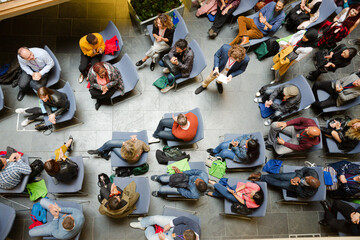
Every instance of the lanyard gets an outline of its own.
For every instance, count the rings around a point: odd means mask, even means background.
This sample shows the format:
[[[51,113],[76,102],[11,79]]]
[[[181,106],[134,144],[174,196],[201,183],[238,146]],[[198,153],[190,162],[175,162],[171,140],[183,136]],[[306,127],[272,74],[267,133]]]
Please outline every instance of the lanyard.
[[[166,30],[166,29],[163,30],[159,29],[159,34],[162,38],[163,37]]]
[[[229,56],[228,65],[230,69],[231,67],[236,61],[235,59],[231,64],[230,62],[231,58]]]
[[[304,130],[299,134],[303,137],[309,138],[309,136],[305,135],[303,135],[303,134],[305,130]]]
[[[346,178],[347,181],[354,182],[358,182],[352,179],[356,176],[353,176],[351,177]]]
[[[350,84],[346,85],[348,86],[343,87],[345,89],[350,88],[354,88],[355,86],[351,83],[351,86],[349,86]]]
[[[29,61],[30,64],[34,65],[34,66],[37,66],[40,69],[40,66],[37,64],[36,60],[31,60],[31,61]],[[34,63],[30,62],[33,61]],[[35,63],[35,64],[34,64]]]

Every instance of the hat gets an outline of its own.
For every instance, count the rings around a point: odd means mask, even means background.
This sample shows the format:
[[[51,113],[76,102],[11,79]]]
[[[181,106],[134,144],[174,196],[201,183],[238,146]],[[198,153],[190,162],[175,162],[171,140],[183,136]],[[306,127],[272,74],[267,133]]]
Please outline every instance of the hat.
[[[299,89],[295,86],[288,86],[290,87],[285,87],[283,91],[284,91],[284,95],[293,97],[298,95],[299,93]]]

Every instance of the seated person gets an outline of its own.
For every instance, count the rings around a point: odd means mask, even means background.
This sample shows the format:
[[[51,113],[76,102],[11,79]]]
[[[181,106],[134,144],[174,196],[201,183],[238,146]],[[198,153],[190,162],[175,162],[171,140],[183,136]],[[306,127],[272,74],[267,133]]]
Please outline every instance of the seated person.
[[[77,177],[79,169],[77,163],[68,158],[64,153],[66,153],[66,151],[72,151],[73,140],[72,136],[70,136],[67,142],[62,146],[59,149],[55,150],[55,159],[50,159],[45,162],[44,167],[44,168],[48,175],[52,177],[55,183],[60,182],[69,182],[73,180],[73,179]]]
[[[161,176],[155,175],[151,176],[151,180],[156,181],[163,185],[160,187],[159,191],[153,191],[152,195],[156,197],[170,195],[174,194],[175,195],[179,194],[186,198],[195,199],[199,199],[202,193],[204,193],[207,189],[208,175],[203,171],[198,169],[194,169],[182,172],[178,168],[174,166],[172,167],[176,173],[172,175],[168,174],[159,175]],[[182,187],[176,187],[180,185]]]
[[[58,206],[54,200],[42,198],[40,202],[40,205],[52,214],[54,218],[51,222],[32,228],[29,232],[29,237],[53,237],[57,239],[70,239],[76,236],[81,230],[84,224],[85,220],[83,213],[78,209],[73,208],[69,207],[64,207]]]
[[[343,118],[337,118],[330,120],[327,127],[322,127],[321,130],[325,135],[326,137],[333,138],[337,144],[338,148],[346,152],[353,150],[358,144],[360,140],[360,119],[355,119],[351,120],[348,116]]]
[[[207,195],[214,197],[220,197],[225,198],[230,201],[236,203],[238,202],[243,205],[250,209],[254,209],[259,208],[262,203],[264,199],[264,195],[263,192],[258,184],[251,182],[245,182],[247,183],[239,182],[230,188],[231,187],[226,187],[210,179],[209,182],[214,188],[214,192],[208,192]]]
[[[30,166],[21,159],[21,155],[16,150],[9,147],[7,149],[7,153],[5,157],[0,156],[0,188],[2,189],[9,190],[14,188],[21,182],[23,175],[28,175],[32,172]]]
[[[200,240],[201,229],[199,224],[193,220],[189,218],[184,216],[178,217],[168,216],[157,215],[153,216],[143,217],[139,222],[131,222],[130,225],[133,228],[145,230],[145,235],[148,240],[155,239],[168,240],[166,239],[183,240]],[[163,228],[163,232],[155,233],[155,229],[154,225],[157,225]]]
[[[89,62],[92,66],[96,63],[101,61],[102,56],[105,50],[105,44],[102,36],[98,33],[91,33],[86,35],[80,39],[79,44],[81,51],[81,57],[80,61],[79,70],[81,73],[78,80],[80,84],[81,83],[82,83],[84,79],[87,75],[87,70],[86,72]]]
[[[97,62],[91,67],[87,76],[87,79],[90,83],[90,87],[89,91],[93,99],[96,99],[95,109],[98,110],[103,103],[110,100],[112,95],[117,91],[119,91],[121,96],[125,95],[124,94],[124,84],[119,70],[115,67],[109,63],[105,62]]]
[[[140,194],[136,192],[136,183],[133,181],[122,190],[113,183],[109,182],[108,184],[101,187],[100,191],[99,200],[101,204],[99,208],[100,214],[108,216],[114,218],[121,218],[125,217],[133,212],[136,208],[135,206],[140,196]]]
[[[315,82],[312,89],[316,100],[316,102],[311,105],[320,110],[328,107],[337,106],[337,107],[343,105],[356,98],[360,95],[360,72],[354,73],[349,76],[340,79],[335,82],[331,81],[321,81]],[[330,95],[327,99],[323,101],[319,101],[317,90],[322,90],[326,92]]]
[[[99,148],[95,150],[88,150],[89,155],[97,155],[106,159],[107,160],[109,160],[110,156],[109,155],[110,152],[114,152],[118,157],[123,159],[125,160],[129,163],[136,163],[140,158],[142,153],[145,152],[149,152],[151,147],[141,140],[138,140],[136,135],[132,135],[130,140],[125,141],[123,140],[110,140],[105,143]]]
[[[230,43],[231,47],[239,43],[242,45],[249,45],[249,39],[259,39],[264,37],[271,33],[276,32],[280,27],[282,23],[285,18],[285,14],[283,10],[285,4],[285,0],[279,0],[276,2],[270,2],[259,11],[259,15],[253,19],[242,16],[238,17],[239,32],[235,39]]]
[[[322,0],[301,0],[301,3],[293,8],[291,10],[286,16],[285,20],[286,22],[286,29],[289,31],[296,31],[296,29],[300,30],[302,29],[306,29],[308,25],[316,21],[321,13],[319,11]]]
[[[290,84],[286,84],[275,88],[269,87],[272,85],[267,85],[261,88],[259,92],[255,95],[260,95],[253,100],[258,103],[264,103],[266,108],[270,108],[275,112],[269,116],[269,119],[264,122],[264,126],[269,126],[273,121],[277,121],[284,115],[292,112],[298,110],[299,106],[301,102],[301,95],[299,89],[294,85]],[[275,99],[281,99],[281,104],[275,103]]]
[[[30,88],[37,90],[41,87],[46,86],[48,74],[55,64],[53,60],[47,51],[41,48],[32,48],[22,47],[19,48],[17,57],[19,62],[19,64],[22,70],[19,81],[18,86],[19,84],[19,92],[17,96],[18,101],[21,101],[24,97],[26,91]]]
[[[194,53],[192,49],[188,46],[188,42],[184,39],[179,39],[171,49],[169,53],[165,57],[169,57],[171,64],[175,65],[176,73],[170,73],[170,69],[165,66],[163,60],[160,60],[159,63],[160,66],[165,67],[163,70],[164,73],[168,74],[167,79],[168,77],[168,86],[161,90],[162,93],[166,93],[171,89],[175,87],[175,80],[179,78],[185,78],[190,76],[193,67]]]
[[[232,140],[225,141],[218,145],[215,149],[210,148],[206,150],[211,155],[216,157],[220,157],[223,159],[227,158],[239,163],[246,163],[254,161],[259,157],[260,150],[259,149],[260,147],[258,141],[252,135],[248,134],[244,134]]]
[[[256,181],[263,181],[270,185],[284,189],[285,189],[298,197],[303,198],[308,198],[314,196],[318,190],[320,184],[319,177],[317,173],[313,168],[304,167],[299,170],[295,170],[295,172],[286,173],[272,174],[263,175],[260,173],[255,173],[250,175],[249,180]]]
[[[172,115],[172,118],[165,118],[161,119],[154,133],[153,132],[153,137],[149,139],[149,144],[153,143],[160,142],[160,139],[169,140],[176,140],[191,141],[196,135],[197,130],[198,126],[198,118],[193,112],[189,112],[185,114],[181,113],[177,116]],[[166,131],[165,128],[169,128],[173,130],[170,131]]]
[[[320,202],[325,212],[324,218],[318,222],[323,226],[327,226],[331,228],[336,231],[344,233],[348,235],[355,236],[360,236],[360,206],[356,209],[352,206],[345,202],[340,200],[334,200],[331,208],[328,203],[324,200]],[[339,211],[346,219],[340,220],[336,219]]]
[[[41,99],[40,103],[40,107],[26,108],[19,108],[15,110],[16,113],[21,114],[32,114],[28,118],[24,120],[20,125],[24,127],[31,123],[35,121],[40,117],[46,115],[48,116],[48,120],[53,124],[56,124],[56,117],[60,116],[64,113],[68,111],[70,104],[66,94],[61,92],[44,87],[42,87],[37,90],[37,96]]]
[[[265,139],[266,149],[274,149],[276,153],[280,155],[285,154],[291,153],[295,151],[303,151],[308,149],[315,145],[320,144],[320,134],[321,132],[314,120],[307,118],[300,117],[290,120],[286,122],[273,122],[270,127],[269,136]],[[279,138],[279,133],[282,133],[292,138],[288,141],[290,142],[285,142],[280,136]]]

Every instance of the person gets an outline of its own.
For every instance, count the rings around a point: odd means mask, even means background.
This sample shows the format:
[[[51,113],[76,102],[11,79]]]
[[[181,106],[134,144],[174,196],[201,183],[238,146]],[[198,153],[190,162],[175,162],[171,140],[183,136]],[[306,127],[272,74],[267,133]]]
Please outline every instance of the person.
[[[212,26],[208,31],[209,37],[213,39],[216,38],[220,31],[222,27],[232,14],[237,8],[240,3],[241,0],[218,0],[217,3],[217,9],[214,21]]]
[[[198,169],[194,169],[182,172],[178,168],[174,166],[172,168],[176,173],[172,175],[167,174],[159,175],[161,176],[155,175],[151,176],[151,180],[158,182],[162,185],[158,191],[153,191],[152,194],[155,197],[159,197],[174,194],[176,195],[179,194],[186,198],[193,199],[199,199],[202,193],[204,193],[207,189],[208,175],[203,171]],[[176,187],[180,185],[182,187]]]
[[[111,182],[106,185],[101,187],[99,200],[101,204],[99,208],[100,214],[108,216],[114,218],[122,218],[127,216],[133,212],[136,208],[136,204],[140,196],[140,195],[136,190],[136,183],[133,181],[127,185],[123,190]]]
[[[160,139],[169,140],[176,140],[191,141],[196,136],[198,125],[198,118],[193,112],[189,112],[185,114],[180,113],[176,117],[172,114],[172,118],[165,118],[161,119],[154,133],[153,132],[153,137],[149,139],[149,144],[153,143],[160,142]],[[165,128],[170,128],[172,131],[166,131]]]
[[[147,59],[151,58],[150,70],[153,71],[155,67],[156,61],[159,57],[160,53],[164,52],[170,49],[172,45],[174,34],[174,26],[172,20],[170,16],[166,14],[159,14],[157,18],[153,21],[153,29],[152,34],[155,40],[153,44],[149,50],[145,54],[146,56],[137,62],[135,66],[140,66],[145,63]]]
[[[320,202],[325,212],[324,219],[320,220],[319,224],[326,227],[329,227],[339,232],[345,233],[345,234],[353,236],[360,236],[360,207],[355,208],[346,202],[339,200],[334,200],[331,208],[328,203],[324,200],[320,201]],[[341,213],[346,219],[337,219],[338,213]]]
[[[100,62],[102,57],[105,50],[105,44],[102,36],[98,33],[91,33],[84,36],[80,39],[79,44],[81,51],[81,55],[79,69],[80,73],[81,73],[79,77],[79,83],[82,83],[88,72],[87,71],[88,64],[94,65],[95,63]]]
[[[272,186],[280,188],[285,189],[293,195],[296,195],[296,197],[304,198],[308,198],[314,196],[318,190],[320,183],[318,174],[313,168],[304,167],[294,172],[274,174],[268,174],[264,175],[260,173],[254,173],[250,175],[249,180],[256,181],[263,181]]]
[[[322,0],[301,0],[301,3],[290,10],[285,19],[286,23],[286,29],[289,31],[294,31],[298,30],[305,29],[312,23],[316,21],[319,17],[320,13],[319,10],[322,3]]]
[[[216,83],[217,89],[220,94],[223,92],[223,86],[221,81],[219,80],[220,74],[224,76],[226,83],[230,82],[235,76],[242,74],[246,70],[248,63],[251,59],[246,54],[246,50],[242,47],[237,45],[233,46],[227,45],[229,44],[225,44],[214,54],[214,67],[213,69],[203,82],[202,85],[195,90],[195,94],[198,94],[205,90],[212,81],[216,79]]]
[[[53,237],[57,239],[70,239],[76,236],[81,230],[84,224],[85,220],[83,213],[78,209],[70,207],[63,207],[58,205],[54,200],[44,198],[40,200],[40,205],[48,211],[54,216],[53,220],[43,225],[37,226],[29,230],[29,237]]]
[[[345,44],[341,44],[337,46],[331,51],[328,55],[326,50],[322,50],[318,51],[315,55],[316,61],[316,69],[315,71],[311,71],[307,77],[306,78],[311,81],[315,81],[322,73],[326,73],[330,71],[334,73],[337,69],[346,67],[350,64],[352,59],[356,56],[357,52],[358,51],[354,48],[348,48]]]
[[[178,240],[200,240],[201,229],[199,224],[195,221],[187,217],[183,216],[178,217],[170,216],[155,215],[142,218],[138,218],[139,222],[131,222],[130,225],[133,228],[138,229],[145,230],[145,235],[148,240],[156,239],[165,240],[171,239]],[[157,225],[163,228],[163,232],[156,233],[154,225]]]
[[[336,43],[341,41],[342,39],[346,37],[359,25],[360,21],[360,13],[359,15],[360,8],[360,4],[359,4],[349,7],[351,8],[344,8],[333,20],[333,22],[327,21],[321,26],[320,31],[322,30],[323,34],[317,43],[317,47],[331,49],[336,47]]]
[[[37,90],[37,94],[41,101],[40,103],[40,107],[26,108],[19,108],[15,110],[16,113],[21,114],[32,114],[24,120],[20,125],[24,127],[31,123],[35,121],[41,116],[47,115],[49,120],[52,124],[56,124],[56,118],[67,112],[70,106],[70,103],[68,99],[66,94],[55,90],[44,87],[42,87]]]
[[[249,45],[249,39],[259,39],[264,37],[271,33],[276,32],[280,27],[285,18],[285,14],[283,10],[285,4],[285,0],[279,0],[276,2],[271,2],[264,6],[259,12],[259,16],[253,19],[242,16],[238,17],[239,32],[235,38],[229,45],[233,46],[239,43],[244,46]]]
[[[70,182],[77,177],[79,170],[77,163],[68,158],[66,155],[64,155],[67,151],[72,152],[73,138],[70,134],[68,141],[58,149],[56,150],[55,151],[55,157],[56,158],[47,160],[44,165],[44,168],[48,175],[55,179],[55,182]]]
[[[343,105],[356,98],[360,95],[360,72],[354,73],[350,75],[335,81],[319,81],[314,83],[312,90],[316,100],[317,101],[311,105],[315,108],[321,110],[328,107],[337,106],[337,107]],[[326,100],[320,101],[317,92],[318,90],[322,90],[330,95]]]
[[[211,14],[209,15],[215,16],[217,12],[217,10],[218,0],[211,0],[207,1],[204,1],[200,3],[200,7],[197,10],[195,15],[198,17],[203,16],[201,15],[206,15]]]
[[[89,155],[97,155],[106,159],[107,160],[109,160],[109,154],[111,151],[115,153],[118,157],[123,159],[127,161],[129,163],[137,163],[140,158],[143,152],[149,152],[151,147],[141,140],[138,140],[136,135],[132,135],[130,139],[126,141],[122,140],[110,140],[106,142],[99,148],[95,150],[88,150]]]
[[[119,91],[121,96],[125,95],[124,90],[124,84],[119,70],[111,64],[106,62],[96,62],[90,69],[88,73],[87,78],[90,84],[89,92],[90,92],[92,98],[96,100],[95,109],[98,110],[103,103],[110,100],[113,94],[117,91]]]
[[[352,119],[348,117],[344,117],[340,118],[337,118],[330,120],[326,127],[322,127],[321,130],[327,138],[328,137],[334,139],[336,143],[338,148],[346,152],[353,150],[358,144],[360,140],[360,119]]]
[[[320,143],[320,134],[321,132],[314,120],[307,118],[301,117],[290,120],[286,122],[274,122],[270,125],[270,129],[269,134],[265,143],[267,148],[273,148],[277,154],[281,155],[291,153],[295,151],[304,151]],[[279,133],[282,133],[292,138],[287,142],[279,136]]]
[[[37,90],[41,87],[46,86],[48,74],[55,64],[53,60],[47,51],[41,48],[32,48],[22,47],[18,49],[17,56],[21,70],[22,70],[18,84],[19,88],[19,91],[17,96],[17,100],[20,101],[24,98],[26,91],[30,88]]]
[[[10,153],[5,157],[0,157],[0,188],[3,189],[9,190],[14,188],[21,182],[23,175],[28,175],[31,173],[31,169],[29,165],[22,160],[21,157],[20,153],[19,153],[15,151],[11,153]]]
[[[231,186],[225,186],[218,183],[212,180],[209,180],[209,184],[213,185],[214,189],[206,194],[213,197],[220,197],[225,198],[230,201],[235,203],[239,202],[240,204],[245,205],[249,209],[255,209],[260,207],[264,199],[264,195],[259,185],[253,182],[239,182],[235,185],[230,187]]]
[[[254,102],[259,103],[264,103],[266,108],[270,108],[274,111],[264,123],[265,126],[269,126],[273,121],[277,121],[284,115],[292,112],[298,110],[301,102],[301,94],[299,90],[295,85],[291,84],[285,84],[277,87],[269,87],[273,85],[267,85],[261,88],[256,95],[259,96],[254,99]],[[275,102],[276,98],[277,99],[281,100],[280,104]]]
[[[192,49],[188,46],[188,42],[184,39],[179,39],[171,49],[168,55],[163,56],[170,59],[168,60],[174,65],[175,73],[170,71],[169,67],[166,67],[164,61],[160,59],[159,64],[160,66],[164,67],[163,72],[168,75],[168,86],[161,90],[162,93],[166,93],[171,89],[175,87],[175,80],[179,78],[185,78],[190,76],[193,67],[194,53]]]
[[[253,136],[249,134],[244,134],[232,140],[222,142],[214,149],[210,148],[206,150],[211,155],[216,157],[220,157],[223,159],[227,158],[239,163],[250,162],[255,161],[259,157],[260,151],[260,147],[257,139]]]

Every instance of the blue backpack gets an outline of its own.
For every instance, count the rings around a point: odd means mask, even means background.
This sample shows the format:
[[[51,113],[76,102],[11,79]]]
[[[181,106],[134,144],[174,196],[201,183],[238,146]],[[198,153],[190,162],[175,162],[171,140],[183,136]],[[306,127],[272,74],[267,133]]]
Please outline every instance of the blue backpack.
[[[46,209],[43,208],[40,204],[40,202],[38,202],[33,205],[31,214],[35,216],[36,220],[41,222],[45,224],[46,222],[47,224],[47,216],[46,218],[47,213]]]

